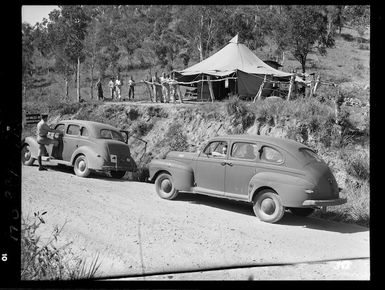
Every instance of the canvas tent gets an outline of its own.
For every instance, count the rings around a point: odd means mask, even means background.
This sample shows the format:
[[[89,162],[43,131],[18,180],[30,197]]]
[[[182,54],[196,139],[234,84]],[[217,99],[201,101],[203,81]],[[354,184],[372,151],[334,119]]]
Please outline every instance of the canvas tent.
[[[231,91],[241,96],[249,96],[253,97],[257,94],[265,76],[269,82],[265,83],[262,95],[268,95],[271,91],[273,85],[273,81],[289,81],[293,74],[277,70],[271,67],[258,58],[248,47],[238,41],[238,35],[229,41],[226,46],[211,56],[192,66],[181,71],[176,71],[176,77],[179,82],[191,82],[204,79],[210,76],[213,86],[214,95],[216,99]],[[198,88],[198,96],[200,87],[204,91],[207,96],[208,88],[205,89],[204,85],[208,86],[206,81],[195,84]],[[224,80],[230,77],[227,81]]]

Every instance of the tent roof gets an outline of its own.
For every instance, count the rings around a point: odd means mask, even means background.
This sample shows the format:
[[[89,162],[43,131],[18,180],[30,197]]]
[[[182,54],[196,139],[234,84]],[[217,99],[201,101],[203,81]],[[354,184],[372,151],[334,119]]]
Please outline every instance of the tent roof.
[[[191,75],[204,74],[218,76],[225,76],[240,70],[247,73],[252,74],[272,75],[276,77],[288,77],[292,75],[291,73],[286,73],[275,69],[271,67],[258,58],[248,47],[238,41],[238,34],[233,38],[232,38],[226,46],[211,56],[196,64],[179,72],[181,74],[185,76]]]

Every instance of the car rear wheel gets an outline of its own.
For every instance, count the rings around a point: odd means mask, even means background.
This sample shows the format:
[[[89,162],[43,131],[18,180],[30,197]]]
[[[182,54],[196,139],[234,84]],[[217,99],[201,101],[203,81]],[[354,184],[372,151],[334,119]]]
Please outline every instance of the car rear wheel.
[[[254,198],[253,203],[253,209],[256,216],[262,221],[272,223],[278,222],[282,218],[284,214],[284,207],[282,203],[281,199],[278,194],[271,190],[263,190]]]
[[[85,177],[89,176],[91,172],[88,166],[88,162],[86,156],[82,155],[79,155],[76,159],[74,165],[74,171],[77,176],[81,177]]]
[[[314,212],[316,210],[313,208],[289,208],[290,212],[295,215],[304,217],[308,216]]]
[[[25,165],[30,166],[34,163],[36,159],[32,157],[29,145],[27,144],[25,144],[22,149],[22,157],[21,155],[22,163]]]
[[[113,178],[120,179],[125,175],[126,171],[110,171],[110,174]]]
[[[174,185],[173,179],[171,175],[167,173],[162,173],[156,178],[155,183],[156,191],[159,196],[164,199],[168,199],[171,200],[176,198],[179,192],[176,189]]]

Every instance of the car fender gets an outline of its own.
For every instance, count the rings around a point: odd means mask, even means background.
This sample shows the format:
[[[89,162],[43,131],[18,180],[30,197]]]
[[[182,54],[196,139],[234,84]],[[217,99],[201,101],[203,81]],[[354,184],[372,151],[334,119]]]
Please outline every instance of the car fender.
[[[37,159],[38,157],[39,144],[37,142],[36,138],[29,136],[30,137],[26,137],[22,142],[23,146],[25,145],[23,144],[28,144],[30,148],[29,149],[31,153],[32,158],[33,158]]]
[[[281,173],[273,172],[261,172],[254,175],[250,181],[249,186],[249,201],[251,202],[254,196],[261,190],[266,188],[270,188],[274,190],[280,197],[284,206],[291,207],[302,207],[303,201],[309,198],[309,194],[306,193],[305,190],[310,189],[314,187],[314,185],[301,176],[295,176]]]
[[[78,155],[82,154],[86,156],[88,163],[88,167],[91,169],[100,170],[103,165],[105,161],[101,154],[99,154],[94,150],[87,146],[82,146],[78,148],[73,152],[70,161],[73,166]]]
[[[185,164],[185,163],[174,160],[162,159],[155,159],[150,162],[149,167],[150,174],[149,181],[155,181],[156,177],[163,171],[170,173],[173,178],[175,189],[182,191],[191,191],[193,186],[194,179],[194,175],[193,168],[189,165]]]

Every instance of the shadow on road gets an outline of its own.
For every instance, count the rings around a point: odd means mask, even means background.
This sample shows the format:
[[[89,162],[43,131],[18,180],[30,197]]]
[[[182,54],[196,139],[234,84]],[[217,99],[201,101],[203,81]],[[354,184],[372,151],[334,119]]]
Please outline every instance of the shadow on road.
[[[293,215],[290,211],[286,211],[283,217],[275,226],[283,225],[288,226],[295,226],[318,230],[345,233],[352,233],[369,231],[368,228],[352,224],[341,223],[320,218],[311,217],[302,217]],[[251,204],[244,202],[240,202],[223,199],[202,195],[197,194],[181,193],[176,200],[179,201],[185,201],[194,204],[198,204],[213,207],[224,210],[235,212],[241,214],[255,217]]]
[[[73,167],[60,164],[53,164],[55,163],[50,164],[44,163],[43,166],[47,168],[49,170],[60,172],[67,174],[75,175]],[[107,173],[99,172],[91,172],[91,173],[88,178],[93,178],[110,181],[113,182],[126,182],[129,180],[125,179],[119,179],[113,178],[107,175]],[[33,165],[31,166],[36,167],[36,171],[37,169],[38,165]]]

